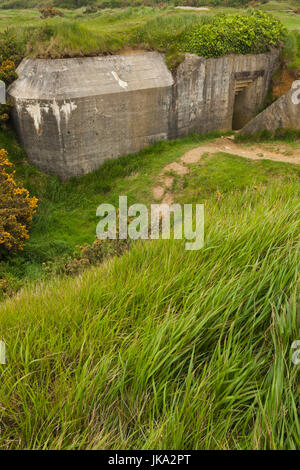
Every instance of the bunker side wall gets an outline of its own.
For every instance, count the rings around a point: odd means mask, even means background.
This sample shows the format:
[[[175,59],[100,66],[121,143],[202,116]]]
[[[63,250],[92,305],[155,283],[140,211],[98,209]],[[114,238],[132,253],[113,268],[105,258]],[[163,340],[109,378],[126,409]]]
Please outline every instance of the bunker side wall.
[[[240,112],[244,114],[244,120],[243,125],[251,119],[262,107],[266,98],[272,77],[278,65],[279,51],[275,50],[269,53],[256,55],[238,55],[226,56],[216,59],[204,59],[188,53],[184,62],[179,66],[176,77],[173,94],[173,115],[171,121],[170,136],[183,137],[192,132],[205,133],[217,130],[224,131],[231,130],[235,107],[239,104],[235,94],[236,83],[247,80],[253,82],[243,91],[244,99],[240,101]]]
[[[43,171],[55,174],[63,179],[91,172],[98,168],[104,161],[116,158],[129,153],[134,153],[151,144],[168,138],[168,124],[172,93],[171,87],[131,91],[124,93],[81,98],[69,100],[52,101],[23,100],[14,98],[14,119],[20,139],[28,155],[30,161]]]

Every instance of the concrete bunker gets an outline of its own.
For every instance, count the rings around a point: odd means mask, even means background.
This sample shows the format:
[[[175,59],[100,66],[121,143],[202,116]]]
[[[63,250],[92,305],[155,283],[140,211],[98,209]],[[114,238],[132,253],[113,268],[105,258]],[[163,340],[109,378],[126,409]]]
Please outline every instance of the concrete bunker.
[[[137,152],[146,146],[157,141],[186,136],[192,132],[205,133],[217,130],[226,131],[236,127],[242,127],[262,108],[272,76],[278,64],[279,51],[275,50],[266,54],[225,56],[217,59],[207,59],[188,53],[173,77],[166,65],[163,53],[151,52],[128,55],[47,60],[43,59],[24,59],[17,70],[19,77],[9,88],[8,93],[13,105],[13,120],[21,141],[27,152],[30,161],[44,171],[55,174],[64,179],[93,171],[105,161],[130,153]]]
[[[241,130],[241,134],[247,135],[248,134],[254,134],[263,131],[267,131],[272,134],[281,129],[300,130],[300,115],[299,82],[295,80],[288,92],[283,95],[260,113],[254,117],[251,121],[247,123],[245,127]]]

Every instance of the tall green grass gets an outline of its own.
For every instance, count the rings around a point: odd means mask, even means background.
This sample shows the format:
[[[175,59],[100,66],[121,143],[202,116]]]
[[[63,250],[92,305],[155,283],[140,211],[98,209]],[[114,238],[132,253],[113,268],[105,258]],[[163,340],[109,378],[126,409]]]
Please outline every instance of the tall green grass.
[[[64,182],[59,181],[56,177],[44,174],[28,163],[26,155],[16,140],[15,134],[11,131],[0,131],[0,148],[4,148],[8,151],[10,160],[14,163],[16,171],[16,178],[19,184],[25,186],[31,194],[37,197],[39,201],[37,214],[34,218],[29,241],[22,252],[11,256],[5,261],[0,262],[0,277],[10,278],[13,284],[18,281],[26,279],[36,279],[44,275],[42,263],[64,254],[71,254],[76,246],[93,242],[95,235],[95,228],[97,224],[96,209],[103,201],[118,205],[118,198],[121,193],[127,195],[130,204],[141,201],[147,204],[152,201],[152,187],[153,183],[164,166],[179,158],[184,152],[220,134],[217,133],[204,136],[195,135],[175,141],[160,142],[134,155],[128,155],[116,160],[108,161],[96,171],[90,174]]]
[[[117,160],[107,162],[97,171],[79,178],[74,178],[67,182],[61,182],[55,177],[44,174],[28,163],[25,152],[18,145],[12,132],[0,132],[0,148],[5,148],[15,166],[17,182],[28,189],[31,195],[39,198],[38,209],[30,233],[30,238],[22,253],[10,256],[7,260],[0,262],[0,277],[9,278],[11,286],[44,277],[43,263],[64,255],[71,255],[77,245],[93,242],[97,223],[96,208],[103,202],[117,205],[119,195],[128,195],[129,204],[142,202],[148,205],[153,201],[152,188],[164,166],[179,159],[185,152],[206,142],[221,134],[216,133],[202,136],[192,135],[184,139],[158,143],[134,155],[125,156]],[[299,168],[294,165],[275,162],[259,161],[255,162],[219,154],[213,159],[202,160],[204,164],[193,167],[189,176],[182,180],[175,178],[173,190],[175,199],[181,198],[185,202],[204,201],[215,197],[218,191],[224,194],[233,189],[244,190],[248,187],[272,184],[281,185],[290,180],[299,185]]]
[[[122,258],[114,259],[76,279],[55,279],[49,283],[27,288],[16,297],[1,304],[0,311],[1,321],[0,336],[6,343],[8,360],[0,369],[1,436],[0,445],[2,449],[293,449],[300,446],[299,397],[299,368],[291,363],[291,345],[299,336],[299,271],[300,263],[299,242],[300,220],[299,185],[287,183],[280,186],[228,193],[221,201],[206,202],[206,240],[204,249],[198,252],[184,252],[184,243],[179,241],[155,241],[138,244]]]

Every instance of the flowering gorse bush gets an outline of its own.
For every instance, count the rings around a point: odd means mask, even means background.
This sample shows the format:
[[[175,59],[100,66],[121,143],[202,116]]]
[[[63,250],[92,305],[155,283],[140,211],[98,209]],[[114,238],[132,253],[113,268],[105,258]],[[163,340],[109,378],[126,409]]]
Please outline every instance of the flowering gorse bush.
[[[4,82],[6,86],[7,86],[14,81],[17,77],[16,69],[15,64],[13,61],[9,60],[5,60],[1,62],[1,59],[0,61],[0,80]],[[0,104],[0,128],[4,128],[6,123],[9,119],[9,111],[10,113],[11,104],[7,103],[8,104]]]
[[[8,85],[14,81],[17,77],[16,68],[15,63],[11,60],[7,59],[9,60],[0,61],[0,80],[4,81],[7,85]]]
[[[7,88],[17,77],[16,68],[22,58],[24,54],[24,46],[16,36],[13,31],[7,29],[0,32],[0,80],[4,82]],[[6,123],[9,118],[10,109],[12,105],[8,103],[6,104],[0,104],[0,127],[5,128]]]
[[[12,163],[8,160],[6,151],[3,148],[0,152],[0,259],[9,252],[15,252],[23,249],[25,241],[29,238],[28,231],[31,224],[33,215],[35,214],[38,200],[34,197],[30,197],[28,191],[24,188],[18,186],[14,179],[14,172],[12,169]]]
[[[41,16],[42,19],[46,19],[56,16],[64,17],[63,13],[56,9],[52,7],[41,7],[39,9]]]
[[[13,30],[7,28],[6,30],[0,31],[0,63],[8,60],[13,62],[17,66],[21,61],[24,56],[26,46],[22,40],[18,38]]]
[[[1,62],[1,59],[0,62],[0,80],[4,82],[7,87],[10,83],[11,83],[17,78],[17,74],[15,70],[15,64],[13,61],[9,60],[5,60]],[[11,106],[12,105],[8,103],[6,104],[0,104],[0,128],[4,128],[6,123],[9,119],[9,114]]]

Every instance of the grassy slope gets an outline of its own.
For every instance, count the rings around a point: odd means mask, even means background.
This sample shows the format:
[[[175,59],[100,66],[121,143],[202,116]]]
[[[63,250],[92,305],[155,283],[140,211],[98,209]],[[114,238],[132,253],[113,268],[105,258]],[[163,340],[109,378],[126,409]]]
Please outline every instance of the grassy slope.
[[[26,289],[13,299],[0,304],[1,327],[0,334],[7,346],[8,361],[6,366],[0,366],[1,448],[47,448],[182,449],[251,448],[294,449],[300,446],[299,397],[299,368],[291,364],[291,344],[299,335],[299,229],[299,173],[288,181],[274,179],[270,170],[270,181],[256,190],[250,185],[245,191],[235,187],[217,202],[215,197],[206,202],[206,247],[198,252],[186,252],[181,241],[155,241],[137,245],[122,258],[114,259],[76,279],[61,279]]]
[[[155,241],[138,244],[121,258],[114,259],[75,278],[64,278],[28,286],[17,296],[0,304],[0,337],[7,345],[8,363],[0,368],[1,437],[0,448],[103,449],[225,449],[254,448],[292,449],[300,446],[299,397],[299,368],[291,364],[291,345],[300,335],[299,288],[300,171],[298,166],[268,161],[252,161],[220,153],[192,166],[190,178],[177,179],[173,189],[175,199],[182,202],[206,202],[206,245],[200,252],[186,252],[181,241]],[[129,194],[131,202],[150,202],[153,179],[163,166],[206,138],[197,136],[179,141],[158,144],[140,154],[107,164],[104,168],[111,189],[103,193],[101,171],[66,184],[41,175],[20,158],[12,139],[6,141],[19,157],[17,177],[42,191],[41,212],[36,219],[27,253],[33,257],[40,244],[46,244],[50,233],[54,243],[62,236],[70,237],[66,244],[74,244],[83,235],[92,237],[95,229],[94,211],[98,202],[117,202],[117,194]],[[44,207],[51,207],[57,218],[44,218]],[[59,224],[64,220],[66,232],[52,223],[54,219]],[[78,195],[80,187],[85,187],[86,197],[81,199]],[[284,143],[287,148],[300,145]]]
[[[0,305],[0,336],[7,344],[8,364],[0,367],[1,448],[114,448],[119,449],[156,448],[160,449],[235,448],[300,448],[299,400],[299,369],[291,364],[291,344],[299,335],[299,168],[292,165],[263,161],[255,162],[219,154],[192,168],[190,179],[176,180],[173,190],[177,201],[184,202],[206,202],[206,246],[201,252],[186,253],[181,242],[160,241],[136,245],[129,253],[75,279],[55,279],[50,283],[28,287],[17,297]],[[40,207],[25,254],[10,261],[13,275],[40,277],[42,260],[73,249],[76,244],[93,238],[96,224],[95,209],[103,201],[116,203],[118,194],[128,194],[130,202],[150,202],[152,182],[162,167],[205,138],[193,137],[179,141],[158,144],[136,155],[111,162],[94,174],[65,183],[43,175],[27,163],[12,134],[0,132],[0,146],[8,149],[17,166],[17,176],[40,200]]]
[[[118,194],[125,192],[131,197],[138,195],[139,199],[149,201],[151,182],[162,167],[199,141],[197,137],[174,143],[159,144],[135,157],[131,156],[116,162],[109,163],[94,174],[62,185],[56,178],[44,176],[26,162],[26,156],[18,146],[12,133],[2,133],[0,135],[0,146],[8,150],[13,161],[18,161],[17,170],[20,180],[30,191],[40,199],[39,212],[34,222],[31,239],[22,255],[11,259],[8,267],[0,268],[0,274],[4,271],[15,279],[29,278],[34,279],[42,275],[42,263],[64,253],[71,253],[76,245],[92,241],[96,222],[95,208],[105,199],[115,203]],[[9,26],[15,26],[17,34],[30,33],[30,28],[42,25],[50,25],[57,33],[50,41],[49,50],[53,55],[69,50],[82,53],[99,49],[117,50],[128,41],[127,32],[143,24],[150,19],[158,19],[151,32],[149,41],[158,43],[164,32],[161,22],[165,22],[170,26],[170,30],[176,31],[203,15],[203,13],[175,12],[170,9],[161,10],[150,8],[116,10],[97,15],[78,17],[84,9],[73,11],[64,10],[65,18],[55,18],[46,21],[40,20],[38,10],[26,10],[21,12],[16,10],[2,10],[0,17],[0,29]],[[40,38],[31,52],[36,53],[43,50],[47,43]],[[211,9],[209,14],[214,14],[221,9]],[[233,9],[222,9],[227,12]],[[138,177],[132,178],[136,172]],[[127,177],[131,179],[128,185]]]
[[[22,253],[9,258],[9,263],[0,263],[0,273],[11,278],[13,283],[26,279],[33,280],[44,276],[43,263],[63,254],[71,254],[76,246],[87,242],[91,243],[94,239],[97,220],[95,215],[98,205],[105,202],[117,205],[119,195],[128,195],[129,203],[142,202],[148,204],[152,201],[152,188],[162,168],[169,163],[175,161],[186,151],[210,139],[211,136],[193,136],[175,141],[159,143],[135,155],[129,155],[115,161],[109,161],[96,172],[79,178],[75,178],[66,183],[61,182],[55,177],[47,176],[28,164],[25,154],[17,143],[12,132],[0,132],[0,147],[8,150],[11,160],[15,163],[17,180],[39,199],[39,207],[30,233],[31,237]],[[276,178],[281,182],[291,178],[297,182],[299,167],[272,162],[251,162],[234,158],[222,158],[219,154],[217,164],[210,158],[205,166],[196,166],[189,178],[182,181],[176,179],[173,190],[176,198],[181,198],[183,186],[185,202],[214,198],[217,192],[226,193],[232,188],[243,189],[268,183]]]
[[[129,155],[115,161],[108,162],[97,171],[89,175],[73,179],[66,183],[60,182],[57,178],[45,175],[27,163],[25,154],[17,143],[13,133],[1,131],[0,136],[0,148],[6,148],[11,159],[15,163],[17,174],[17,180],[27,188],[31,194],[39,198],[39,208],[32,227],[30,240],[27,244],[23,253],[10,258],[8,265],[2,263],[2,269],[19,279],[26,278],[34,279],[43,275],[42,263],[64,253],[72,253],[76,245],[93,241],[97,222],[96,211],[99,204],[106,202],[117,204],[119,195],[126,194],[130,203],[139,202],[150,203],[152,195],[152,184],[158,174],[165,165],[177,159],[186,151],[204,141],[210,137],[193,136],[173,142],[161,142],[135,155]]]

